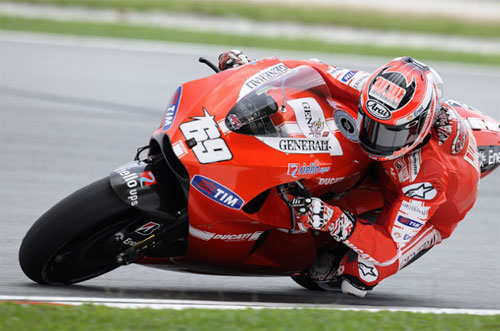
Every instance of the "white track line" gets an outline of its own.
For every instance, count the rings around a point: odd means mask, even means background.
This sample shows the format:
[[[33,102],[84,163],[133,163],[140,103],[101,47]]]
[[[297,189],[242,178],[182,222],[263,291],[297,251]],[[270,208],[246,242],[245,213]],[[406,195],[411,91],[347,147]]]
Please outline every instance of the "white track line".
[[[381,312],[381,311],[402,312],[428,313],[439,314],[460,314],[483,315],[500,315],[500,310],[486,309],[465,309],[443,308],[409,307],[376,307],[372,306],[362,307],[328,305],[271,303],[243,302],[213,301],[191,300],[159,299],[112,298],[68,297],[25,296],[0,296],[0,301],[27,302],[74,305],[90,304],[103,305],[108,307],[121,308],[139,308],[162,309],[171,309],[178,310],[194,308],[201,309],[232,309],[236,310],[245,309],[320,309],[329,310],[352,311]]]

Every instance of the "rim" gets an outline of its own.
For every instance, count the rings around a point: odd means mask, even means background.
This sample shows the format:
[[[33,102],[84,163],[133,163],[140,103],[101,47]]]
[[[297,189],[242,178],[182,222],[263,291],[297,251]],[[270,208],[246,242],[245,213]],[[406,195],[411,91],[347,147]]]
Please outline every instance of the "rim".
[[[114,240],[114,234],[131,224],[136,222],[138,218],[137,215],[134,217],[129,217],[101,228],[94,228],[63,244],[49,260],[45,265],[42,274],[43,279],[49,284],[70,284],[80,282],[101,275],[114,269],[121,265],[115,260],[117,255],[130,247],[122,244]]]

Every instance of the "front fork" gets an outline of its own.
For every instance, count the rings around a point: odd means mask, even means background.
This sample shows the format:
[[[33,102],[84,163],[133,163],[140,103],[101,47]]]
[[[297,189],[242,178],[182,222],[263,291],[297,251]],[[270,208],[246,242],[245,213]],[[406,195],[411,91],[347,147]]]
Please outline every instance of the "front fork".
[[[154,251],[157,256],[167,257],[171,254],[177,256],[187,249],[187,230],[184,239],[182,231],[179,238],[172,237],[171,232],[176,232],[184,223],[186,230],[188,225],[187,202],[175,178],[169,171],[169,167],[163,154],[157,154],[140,160],[139,155],[145,148],[140,148],[133,162],[122,165],[111,173],[109,177],[111,187],[120,199],[141,212],[137,219],[126,227],[115,234],[113,238],[109,239],[111,245],[119,245],[121,253],[117,255],[116,262],[121,265],[130,263],[145,254]],[[161,247],[170,248],[174,245],[165,244],[167,240],[185,241],[180,250],[177,245],[175,252],[159,252]]]
[[[116,262],[121,265],[126,265],[131,263],[138,259],[138,258],[155,250],[165,242],[165,240],[171,240],[175,239],[169,236],[171,230],[183,225],[187,225],[187,210],[179,211],[176,219],[166,223],[161,223],[161,224],[150,221],[142,225],[142,223],[135,222],[135,226],[125,233],[121,231],[115,234],[115,238],[127,238],[131,240],[131,242],[126,242],[126,239],[121,241],[121,244],[126,246],[129,245],[131,246],[116,256]],[[184,248],[180,251],[168,251],[160,252],[160,256],[164,257],[171,256],[178,256],[183,254],[187,248],[187,230],[186,235],[179,238],[175,238],[176,240],[184,243]]]

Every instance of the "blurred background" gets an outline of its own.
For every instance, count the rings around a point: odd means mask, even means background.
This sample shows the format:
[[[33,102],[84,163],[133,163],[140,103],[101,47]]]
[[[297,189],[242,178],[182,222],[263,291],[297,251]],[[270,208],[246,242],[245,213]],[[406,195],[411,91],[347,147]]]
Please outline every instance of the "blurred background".
[[[234,47],[259,47],[327,52],[332,53],[373,55],[412,54],[417,58],[479,63],[498,64],[500,52],[500,0],[422,0],[417,2],[402,0],[353,0],[349,1],[333,0],[272,0],[268,1],[258,0],[168,0],[26,0],[10,1],[0,0],[0,26],[2,30],[33,31],[82,35],[107,36],[126,38],[230,45]]]

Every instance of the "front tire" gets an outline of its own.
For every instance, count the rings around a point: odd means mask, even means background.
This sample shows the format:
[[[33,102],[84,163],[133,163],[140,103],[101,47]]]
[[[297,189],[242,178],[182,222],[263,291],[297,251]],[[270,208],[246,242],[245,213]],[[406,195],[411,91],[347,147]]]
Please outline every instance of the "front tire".
[[[136,220],[140,212],[126,204],[117,197],[110,185],[108,178],[103,178],[75,192],[51,208],[36,221],[26,235],[19,250],[19,260],[22,270],[30,279],[41,284],[70,284],[80,282],[100,275],[119,267],[115,257],[120,253],[118,245],[110,245],[110,239],[118,231]]]

